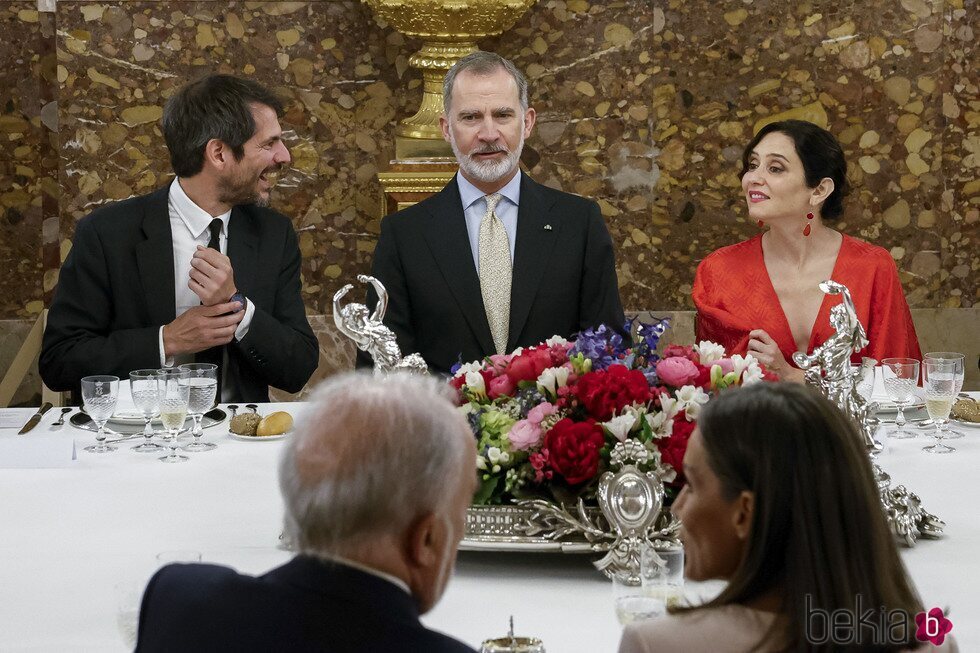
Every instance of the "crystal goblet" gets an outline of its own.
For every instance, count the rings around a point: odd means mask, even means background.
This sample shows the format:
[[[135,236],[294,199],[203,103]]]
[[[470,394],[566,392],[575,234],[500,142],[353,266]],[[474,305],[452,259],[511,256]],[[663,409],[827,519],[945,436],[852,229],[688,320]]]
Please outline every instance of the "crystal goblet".
[[[134,403],[143,415],[144,423],[143,435],[145,439],[142,443],[132,448],[133,451],[144,453],[156,453],[161,451],[165,448],[152,441],[154,434],[150,421],[159,414],[159,369],[141,369],[130,372],[131,393]]]
[[[188,414],[193,418],[194,426],[192,434],[195,441],[181,448],[185,451],[207,451],[216,448],[216,444],[202,441],[203,430],[201,424],[204,413],[211,409],[214,403],[217,392],[217,365],[208,363],[193,363],[180,365],[179,369],[187,371],[189,375],[185,381],[189,388]]]
[[[97,445],[86,446],[83,450],[95,453],[115,452],[116,448],[105,443],[106,437],[104,426],[115,410],[118,398],[118,392],[119,378],[111,375],[84,376],[81,380],[81,387],[83,403],[86,411],[98,428],[96,436]]]
[[[905,429],[906,421],[904,413],[904,407],[909,404],[914,396],[914,390],[918,383],[920,370],[920,361],[909,358],[887,358],[882,361],[884,377],[884,387],[890,399],[894,402],[898,409],[895,423],[896,429],[890,436],[896,439],[904,439],[916,437],[915,433]]]
[[[928,359],[923,362],[923,376],[926,399],[926,408],[935,425],[935,432],[936,442],[932,445],[923,448],[926,452],[943,454],[955,451],[955,449],[943,443],[944,433],[942,429],[943,424],[948,418],[952,405],[956,398],[956,362],[951,360]]]
[[[964,354],[956,352],[929,352],[924,355],[923,360],[945,360],[954,362],[954,372],[955,392],[957,396],[961,392],[965,374],[965,358]],[[944,439],[956,439],[964,437],[963,432],[949,427],[948,420],[941,425]]]
[[[185,383],[189,373],[185,370],[168,368],[159,370],[160,375],[158,379],[159,389],[160,416],[167,433],[167,441],[170,451],[169,455],[160,458],[162,462],[172,463],[185,462],[189,457],[177,454],[177,437],[183,425],[187,415],[190,386]]]

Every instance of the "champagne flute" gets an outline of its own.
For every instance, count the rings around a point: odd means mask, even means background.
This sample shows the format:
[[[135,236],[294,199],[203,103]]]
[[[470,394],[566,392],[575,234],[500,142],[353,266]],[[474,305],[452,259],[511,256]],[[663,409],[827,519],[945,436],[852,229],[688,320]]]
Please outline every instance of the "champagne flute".
[[[914,438],[916,434],[905,429],[906,421],[904,413],[904,407],[911,402],[914,393],[914,389],[918,383],[920,370],[920,361],[909,358],[887,358],[882,361],[884,377],[884,387],[889,397],[896,405],[898,409],[895,423],[896,429],[890,436],[896,439]]]
[[[159,459],[164,462],[171,463],[185,462],[189,457],[177,454],[177,437],[183,425],[187,415],[190,385],[185,384],[189,374],[186,370],[172,369],[161,369],[158,380],[159,388],[160,414],[161,420],[168,433],[167,441],[170,449],[170,454]]]
[[[180,364],[179,369],[187,371],[189,375],[185,382],[189,387],[189,395],[188,412],[193,419],[194,423],[192,434],[194,438],[193,442],[181,448],[185,451],[206,451],[216,448],[216,444],[202,441],[203,430],[201,424],[204,413],[212,408],[217,391],[217,365],[209,363]]]
[[[955,376],[956,362],[951,360],[933,359],[928,359],[923,362],[923,374],[926,399],[926,408],[936,427],[936,443],[923,449],[929,453],[946,454],[956,450],[952,447],[942,443],[944,434],[941,427],[948,418],[952,405],[956,398],[956,381]]]
[[[144,442],[132,448],[133,451],[144,453],[152,453],[159,452],[165,448],[152,441],[154,434],[151,424],[151,419],[159,414],[159,371],[155,369],[140,369],[130,372],[131,390],[133,401],[143,414],[144,424]]]
[[[964,354],[955,352],[930,352],[925,354],[923,360],[928,360],[932,359],[953,361],[955,364],[954,377],[955,392],[957,396],[961,392],[965,373],[965,358]],[[958,439],[964,436],[963,432],[950,428],[947,420],[942,427],[944,439]]]
[[[85,451],[100,453],[115,451],[116,447],[105,444],[106,436],[104,429],[106,423],[113,413],[117,404],[119,377],[106,375],[95,375],[81,378],[81,387],[83,402],[86,411],[98,428],[96,436],[97,444],[84,447]]]

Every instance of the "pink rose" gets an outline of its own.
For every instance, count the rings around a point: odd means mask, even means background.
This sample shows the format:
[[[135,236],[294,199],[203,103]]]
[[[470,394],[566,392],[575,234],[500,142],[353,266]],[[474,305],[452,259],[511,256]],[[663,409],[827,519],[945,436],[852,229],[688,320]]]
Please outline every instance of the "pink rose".
[[[528,413],[527,421],[528,421],[535,425],[539,425],[545,418],[556,413],[557,409],[555,406],[550,403],[546,402],[533,407]]]
[[[508,436],[513,450],[526,450],[538,446],[542,440],[543,433],[540,427],[532,423],[528,420],[520,420],[514,424],[509,432]]]
[[[502,396],[512,396],[516,389],[516,386],[512,379],[505,375],[501,375],[490,380],[487,387],[487,391],[488,397],[492,400]]]
[[[506,368],[513,356],[509,354],[494,354],[489,357],[490,362],[495,374],[501,374]]]
[[[670,358],[663,359],[657,363],[656,372],[661,381],[671,386],[678,387],[691,383],[698,377],[699,373],[698,367],[690,360],[684,357],[675,356]]]

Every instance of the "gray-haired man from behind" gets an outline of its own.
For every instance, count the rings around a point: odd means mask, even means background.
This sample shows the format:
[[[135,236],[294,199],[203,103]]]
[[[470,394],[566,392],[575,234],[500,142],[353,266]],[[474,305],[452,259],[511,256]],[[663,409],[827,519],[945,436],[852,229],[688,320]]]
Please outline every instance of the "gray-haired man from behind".
[[[431,378],[397,374],[382,379],[355,373],[331,378],[318,389],[284,451],[279,468],[288,533],[300,553],[290,562],[256,578],[216,565],[170,565],[157,572],[145,590],[140,617],[137,651],[253,650],[472,653],[472,649],[446,635],[426,629],[418,619],[440,599],[454,566],[457,548],[463,534],[465,513],[476,487],[475,444],[465,420],[448,397],[446,386]]]

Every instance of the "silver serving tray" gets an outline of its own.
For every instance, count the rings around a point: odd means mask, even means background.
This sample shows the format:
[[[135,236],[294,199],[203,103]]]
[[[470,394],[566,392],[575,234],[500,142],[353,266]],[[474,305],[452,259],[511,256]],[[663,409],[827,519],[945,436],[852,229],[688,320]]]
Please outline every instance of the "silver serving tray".
[[[112,435],[135,435],[142,434],[144,430],[144,425],[112,422],[106,426],[106,432]],[[94,432],[98,430],[90,416],[83,412],[79,412],[68,418],[71,425],[79,429]],[[227,418],[227,414],[222,408],[216,408],[204,414],[202,421],[202,428],[209,428],[222,423]],[[151,423],[154,434],[163,435],[167,434],[159,420],[155,418]],[[185,421],[180,433],[185,433],[193,427],[193,419],[189,416]]]
[[[516,506],[472,506],[467,509],[464,538],[458,547],[465,551],[544,552],[573,553],[595,553],[594,546],[583,537],[571,534],[557,540],[542,536],[528,536],[517,528],[535,510]]]

